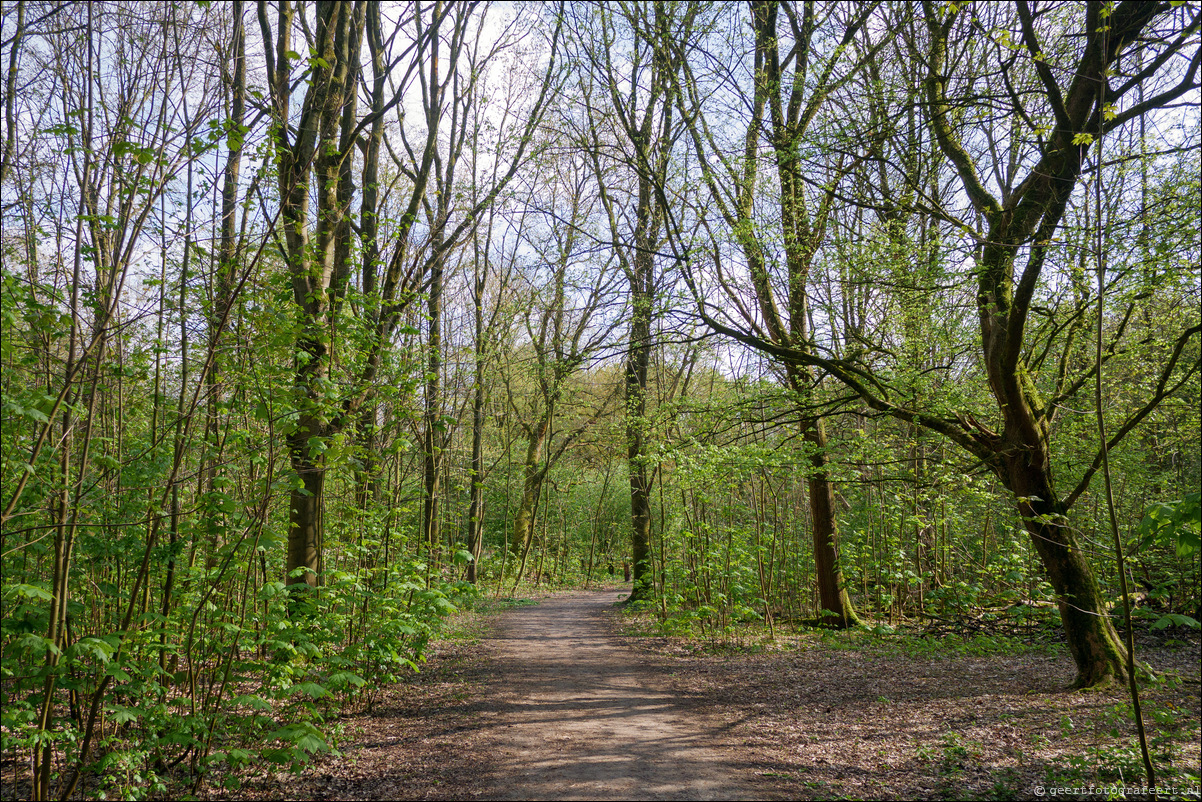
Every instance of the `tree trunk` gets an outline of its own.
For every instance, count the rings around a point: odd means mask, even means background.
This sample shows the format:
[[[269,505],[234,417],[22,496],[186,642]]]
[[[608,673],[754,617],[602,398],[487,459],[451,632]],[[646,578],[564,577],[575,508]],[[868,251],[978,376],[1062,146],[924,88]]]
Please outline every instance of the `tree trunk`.
[[[324,481],[324,442],[340,424],[332,423],[326,409],[330,363],[330,333],[349,275],[349,213],[353,188],[345,155],[354,145],[348,140],[356,115],[357,82],[363,13],[362,5],[318,4],[316,63],[304,100],[300,125],[291,139],[287,121],[291,105],[290,67],[291,31],[295,9],[288,3],[279,3],[272,94],[275,107],[280,213],[284,235],[284,255],[292,282],[299,327],[295,345],[294,397],[300,414],[295,428],[287,436],[291,465],[299,484],[291,493],[285,583],[297,590],[317,586],[321,543],[321,504]],[[272,49],[264,4],[258,9],[266,49]],[[315,231],[310,239],[309,212],[310,194],[316,198]]]
[[[239,179],[244,137],[246,76],[245,71],[245,42],[242,0],[234,0],[231,65],[223,65],[222,78],[229,93],[231,134],[226,138],[229,144],[222,185],[221,218],[218,267],[214,290],[214,304],[208,319],[211,350],[216,348],[216,343],[232,302],[237,241],[237,210]],[[224,360],[215,355],[207,375],[205,440],[207,450],[204,471],[205,492],[209,498],[206,514],[207,568],[215,567],[227,523],[219,505],[215,503],[219,489],[222,458],[219,452],[221,423],[219,409],[222,393]]]
[[[633,310],[630,331],[629,350],[625,370],[627,461],[629,474],[631,513],[631,541],[633,572],[633,585],[628,601],[648,600],[654,593],[651,557],[651,519],[650,484],[644,452],[646,429],[646,391],[650,346],[652,256],[649,250],[642,248],[636,253],[630,278]]]
[[[378,5],[370,4],[366,10],[365,39],[368,43],[373,75],[371,109],[374,119],[367,137],[362,170],[362,196],[360,208],[361,272],[362,292],[368,299],[377,295],[380,254],[378,238],[379,160],[383,137],[386,76],[383,58]],[[381,497],[380,460],[377,432],[378,409],[373,388],[369,388],[359,417],[358,438],[362,464],[357,477],[357,506],[364,511],[379,503]],[[375,309],[372,313],[373,323],[378,327],[383,310]],[[374,554],[369,561],[374,565]]]
[[[1013,346],[1009,341],[1012,316],[1026,312],[1010,305],[1014,245],[1006,246],[1017,239],[1005,222],[990,229],[992,242],[982,250],[980,278],[980,317],[984,362],[990,387],[1005,421],[1002,436],[993,436],[993,468],[1003,483],[1014,495],[1019,511],[1057,597],[1066,638],[1078,670],[1074,687],[1089,687],[1125,678],[1126,651],[1112,624],[1088,559],[1077,543],[1067,519],[1068,510],[1055,489],[1052,474],[1050,446],[1051,430],[1047,407],[1021,359],[1012,359]]]
[[[431,566],[435,566],[440,538],[440,514],[439,505],[442,432],[440,391],[442,294],[443,270],[441,259],[432,264],[428,303],[429,329],[426,375],[425,418],[423,474],[424,486],[423,516],[422,521],[424,540],[431,556]]]
[[[512,545],[515,554],[521,554],[530,547],[534,523],[534,513],[541,490],[543,478],[547,469],[542,463],[542,451],[547,427],[545,421],[535,428],[528,446],[524,472],[525,476],[521,500],[514,521],[514,537]]]
[[[472,559],[467,568],[467,581],[474,584],[477,579],[477,565],[482,550],[483,532],[483,511],[484,505],[483,462],[484,396],[484,361],[479,330],[482,323],[480,301],[477,295],[476,306],[477,336],[476,373],[473,400],[472,427],[472,448],[470,474],[470,501],[468,515],[468,550],[472,555]]]
[[[310,431],[320,430],[320,423],[303,415],[301,425],[288,437],[291,465],[300,483],[290,492],[290,509],[285,584],[302,586],[317,588],[321,522],[320,515],[325,469],[320,456],[313,456],[308,441]]]
[[[519,507],[514,519],[512,548],[519,563],[514,583],[515,588],[523,577],[530,548],[532,547],[536,505],[541,491],[541,483],[531,478],[528,473]]]
[[[1025,525],[1057,596],[1068,645],[1078,668],[1076,687],[1092,686],[1125,676],[1126,652],[1115,632],[1086,556],[1078,546],[1066,519],[1067,505],[1056,493],[1052,480],[1050,437],[1056,406],[1043,400],[1027,363],[1025,334],[1048,253],[1059,235],[1072,192],[1078,182],[1089,145],[1080,141],[1081,132],[1089,132],[1089,141],[1119,120],[1107,117],[1106,107],[1119,108],[1122,91],[1108,85],[1107,74],[1125,46],[1140,40],[1144,30],[1164,9],[1155,5],[1126,2],[1116,7],[1103,22],[1092,18],[1100,6],[1088,7],[1081,22],[1084,37],[1076,64],[1055,74],[1043,64],[1044,93],[1058,113],[1056,129],[1033,155],[1039,158],[1024,179],[1009,181],[1000,199],[991,193],[964,146],[948,94],[949,41],[953,29],[966,38],[977,35],[955,10],[937,13],[933,4],[924,5],[930,45],[926,89],[931,131],[979,218],[988,224],[977,255],[978,305],[984,367],[1004,425],[1001,436],[973,426],[976,449],[1014,495]],[[1017,5],[1027,47],[1034,49],[1036,41],[1028,7]],[[1056,85],[1059,75],[1072,76],[1066,87]],[[1021,270],[1015,269],[1021,253],[1024,260]]]
[[[811,470],[807,483],[812,522],[812,536],[816,578],[821,609],[817,618],[826,626],[847,628],[861,623],[852,604],[844,582],[838,551],[838,529],[834,506],[835,494],[827,473],[826,436],[823,420],[810,421],[804,432],[804,439],[812,448],[809,458]]]
[[[1006,484],[1018,499],[1018,509],[1056,595],[1067,642],[1078,672],[1073,685],[1078,688],[1098,686],[1126,679],[1126,651],[1107,613],[1107,608],[1085,553],[1078,544],[1066,517],[1067,511],[1058,499],[1048,470],[1023,458],[1023,451],[1012,450],[1006,465]]]

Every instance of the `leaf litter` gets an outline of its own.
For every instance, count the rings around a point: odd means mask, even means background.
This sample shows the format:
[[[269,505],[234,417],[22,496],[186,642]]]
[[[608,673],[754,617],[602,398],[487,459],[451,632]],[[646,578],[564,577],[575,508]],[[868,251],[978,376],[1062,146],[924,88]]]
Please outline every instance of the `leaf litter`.
[[[336,722],[339,754],[321,757],[301,776],[265,773],[242,786],[239,799],[485,799],[524,798],[601,799],[620,795],[640,799],[640,787],[615,787],[613,777],[596,778],[596,744],[614,741],[613,723],[612,698],[592,721],[579,686],[560,686],[559,674],[571,673],[572,655],[556,669],[544,663],[565,657],[546,650],[589,646],[593,660],[617,658],[633,708],[663,707],[664,726],[702,734],[709,744],[699,760],[712,760],[729,783],[696,786],[697,766],[684,751],[673,758],[687,777],[642,777],[641,798],[918,799],[1034,799],[1051,789],[1142,786],[1142,774],[1124,687],[1072,693],[1073,662],[1061,648],[972,657],[939,647],[922,656],[856,635],[784,637],[770,650],[699,651],[696,640],[642,636],[610,602],[619,597],[612,588],[599,607],[596,594],[578,593],[544,597],[561,614],[580,608],[573,640],[520,641],[517,655],[503,634],[534,608],[512,609],[493,621],[475,614],[463,617],[458,638],[435,643],[421,672],[380,691],[372,711],[345,712]],[[1145,688],[1145,711],[1163,788],[1174,789],[1171,798],[1196,798],[1200,759],[1199,640],[1194,634],[1182,646],[1142,649],[1139,656],[1167,678]],[[671,696],[670,704],[648,704],[648,688]],[[555,685],[551,703],[529,701]],[[522,721],[527,706],[539,717]],[[608,683],[586,675],[577,682]]]

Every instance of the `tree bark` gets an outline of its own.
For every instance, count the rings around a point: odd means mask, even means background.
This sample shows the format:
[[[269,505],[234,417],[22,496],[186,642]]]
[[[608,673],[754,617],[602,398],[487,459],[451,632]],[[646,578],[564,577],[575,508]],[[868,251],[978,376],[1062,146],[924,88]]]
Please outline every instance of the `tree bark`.
[[[468,515],[468,550],[473,557],[467,568],[467,581],[474,584],[477,580],[478,564],[482,550],[483,537],[484,485],[483,437],[485,420],[484,410],[485,404],[484,382],[485,374],[485,355],[483,301],[484,282],[482,277],[474,281],[473,296],[475,370],[472,407],[472,440],[469,476],[470,486],[470,499]]]
[[[307,442],[310,429],[304,425],[305,415],[301,423],[288,437],[292,469],[300,480],[290,493],[290,508],[285,583],[291,586],[317,587],[320,553],[321,529],[321,508],[323,497],[325,467],[319,457],[314,457]],[[309,425],[320,431],[321,423],[309,417]]]
[[[652,220],[654,216],[651,206],[654,202],[650,186],[641,186],[639,196],[639,224],[636,230],[636,250],[628,276],[631,292],[632,315],[629,336],[628,354],[625,367],[626,432],[631,511],[632,589],[628,602],[650,599],[654,595],[653,567],[651,561],[651,486],[645,452],[647,430],[646,407],[647,377],[651,346],[651,324],[653,297],[654,264],[650,240],[658,227]],[[651,183],[643,179],[639,185]]]
[[[796,72],[787,93],[780,57],[777,30],[778,2],[752,3],[752,21],[756,39],[755,103],[752,122],[748,129],[745,153],[749,163],[744,182],[740,185],[737,210],[739,236],[767,333],[772,340],[797,352],[802,360],[786,359],[787,384],[805,400],[814,385],[814,375],[803,359],[812,353],[809,318],[809,282],[812,265],[822,242],[833,194],[829,189],[819,194],[816,204],[806,199],[806,181],[799,152],[809,122],[823,98],[823,91],[809,89],[804,80],[804,71]],[[818,617],[824,624],[840,627],[857,626],[860,622],[844,585],[837,545],[838,530],[833,490],[827,469],[825,429],[821,419],[805,416],[802,422],[804,439],[810,447],[808,485],[816,579],[822,608]],[[780,218],[787,275],[783,320],[768,268],[765,244],[754,232],[752,217],[760,129],[764,125],[775,156],[776,176],[780,193]],[[813,37],[813,6],[805,5],[806,22],[795,45],[808,59]],[[855,30],[852,25],[843,33],[845,43]],[[767,109],[768,121],[762,119]]]
[[[222,184],[221,218],[217,273],[214,283],[213,306],[208,317],[210,348],[214,348],[232,302],[235,261],[237,253],[238,189],[244,138],[246,80],[243,0],[233,0],[233,30],[230,56],[227,64],[222,65],[222,79],[229,96],[229,129],[226,140],[229,144]],[[213,501],[218,492],[221,459],[218,449],[220,438],[220,404],[222,393],[224,360],[215,355],[207,375],[205,436],[207,453],[203,470],[205,490],[210,499],[206,517],[207,565],[210,569],[215,565],[226,525],[225,515]]]
[[[543,453],[550,422],[550,414],[546,413],[530,431],[524,464],[524,479],[521,499],[514,519],[512,548],[515,555],[522,558],[522,566],[533,541],[534,514],[540,494],[547,467],[544,461]],[[517,581],[521,580],[521,570],[519,569]]]
[[[265,2],[260,2],[258,14],[269,59],[272,98],[276,120],[276,145],[285,259],[291,277],[299,329],[295,343],[294,399],[299,412],[296,426],[287,436],[291,465],[297,483],[291,492],[285,582],[299,589],[316,586],[320,562],[321,526],[320,514],[325,470],[325,440],[336,430],[338,410],[330,409],[326,396],[330,373],[330,332],[349,275],[348,252],[350,200],[355,187],[349,179],[349,153],[356,114],[357,82],[365,7],[363,3],[318,3],[314,66],[295,133],[288,124],[291,101],[290,54],[294,7],[286,0],[278,4],[276,43],[272,44]],[[309,238],[309,194],[316,196],[315,230]]]
[[[431,557],[431,565],[435,564],[440,540],[440,491],[441,447],[444,440],[443,425],[441,419],[441,375],[443,266],[441,259],[436,259],[431,270],[427,309],[429,324],[427,347],[423,457],[423,483],[424,491],[422,524],[424,541]]]
[[[841,569],[838,547],[838,532],[834,489],[827,474],[826,439],[825,426],[821,419],[806,422],[803,438],[812,449],[809,456],[810,468],[807,484],[812,523],[812,538],[820,611],[818,617],[823,625],[840,628],[855,626],[861,623],[848,594]]]

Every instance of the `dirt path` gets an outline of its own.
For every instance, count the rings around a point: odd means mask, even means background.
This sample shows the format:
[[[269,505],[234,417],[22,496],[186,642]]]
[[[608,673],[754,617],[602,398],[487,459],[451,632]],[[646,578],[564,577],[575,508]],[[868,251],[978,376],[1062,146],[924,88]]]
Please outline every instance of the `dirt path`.
[[[495,675],[490,685],[496,707],[481,712],[488,729],[483,759],[490,763],[497,786],[494,798],[587,800],[628,799],[745,799],[763,796],[724,723],[699,717],[682,695],[669,689],[666,666],[608,639],[601,616],[624,595],[610,591],[555,596],[535,606],[508,612],[497,625]]]
[[[1121,687],[1079,695],[1065,692],[1075,669],[1067,654],[1038,648],[976,657],[947,648],[907,654],[902,645],[939,647],[925,640],[798,636],[782,650],[757,654],[704,654],[684,639],[619,637],[607,616],[621,589],[553,595],[535,606],[512,609],[497,619],[467,618],[476,637],[440,641],[422,672],[379,691],[373,712],[350,712],[338,719],[340,755],[323,756],[298,777],[266,770],[228,799],[658,799],[1001,798],[1038,799],[1044,783],[1067,787],[1104,783],[1141,772],[1128,758],[1133,735]],[[1183,780],[1199,774],[1199,644],[1192,639],[1187,647],[1144,651],[1152,665],[1182,679],[1147,689],[1144,709],[1160,711],[1151,732],[1166,776]]]
[[[535,605],[507,610],[477,642],[443,643],[420,675],[390,688],[374,712],[342,718],[342,756],[321,759],[297,782],[266,778],[260,787],[240,792],[261,799],[479,799],[484,800],[789,799],[772,785],[772,764],[733,733],[743,716],[716,714],[703,692],[681,681],[679,660],[630,648],[614,635],[604,616],[626,593],[613,587],[605,590],[552,595]]]

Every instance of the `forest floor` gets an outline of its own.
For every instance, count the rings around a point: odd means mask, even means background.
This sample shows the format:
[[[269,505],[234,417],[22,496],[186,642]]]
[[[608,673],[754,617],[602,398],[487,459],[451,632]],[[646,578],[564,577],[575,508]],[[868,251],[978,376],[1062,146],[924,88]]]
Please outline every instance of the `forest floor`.
[[[619,588],[553,594],[492,619],[476,618],[454,640],[439,642],[420,674],[381,692],[372,712],[345,716],[338,722],[340,755],[318,759],[302,776],[265,775],[244,785],[238,797],[305,799],[1027,799],[1102,786],[1137,789],[1143,775],[1123,688],[1070,693],[1073,664],[1062,648],[1028,649],[1019,654],[974,656],[922,638],[885,640],[846,634],[781,637],[777,650],[701,650],[697,641],[630,634],[630,624],[612,606],[625,595]],[[1161,775],[1157,784],[1174,798],[1199,798],[1199,643],[1195,634],[1184,646],[1139,649],[1141,657],[1168,678],[1145,689],[1145,712]]]

